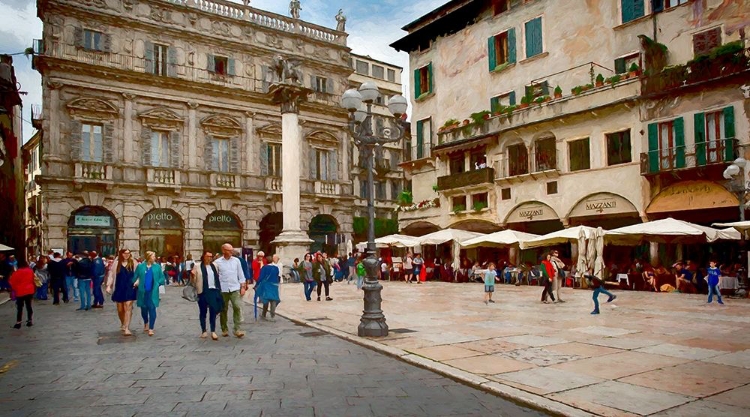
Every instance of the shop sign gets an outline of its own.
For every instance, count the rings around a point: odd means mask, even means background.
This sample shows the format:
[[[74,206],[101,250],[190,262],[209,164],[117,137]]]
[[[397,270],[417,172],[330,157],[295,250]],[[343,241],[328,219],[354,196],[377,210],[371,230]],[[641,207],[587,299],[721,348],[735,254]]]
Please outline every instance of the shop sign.
[[[727,207],[736,207],[739,203],[736,197],[719,184],[708,181],[685,181],[668,187],[661,191],[652,201],[647,209],[647,213],[659,213]]]
[[[573,208],[569,217],[580,217],[601,215],[624,214],[629,213],[638,214],[635,206],[625,199],[619,196],[611,194],[596,194],[586,198]]]
[[[75,215],[75,225],[78,226],[103,227],[111,227],[111,217],[107,216],[101,216],[79,215]]]
[[[525,204],[515,209],[508,217],[507,223],[514,223],[530,221],[558,220],[558,217],[554,211],[548,206],[540,204]]]
[[[141,221],[141,229],[181,229],[182,227],[181,221],[178,215],[171,210],[167,209],[159,209],[148,212]]]
[[[226,211],[217,211],[208,215],[204,223],[204,229],[213,230],[241,230],[239,222],[233,213]]]

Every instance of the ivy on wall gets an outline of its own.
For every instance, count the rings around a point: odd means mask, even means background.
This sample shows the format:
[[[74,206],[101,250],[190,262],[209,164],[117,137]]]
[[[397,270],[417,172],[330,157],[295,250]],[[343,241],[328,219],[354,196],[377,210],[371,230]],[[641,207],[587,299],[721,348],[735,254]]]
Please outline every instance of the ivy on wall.
[[[394,219],[381,219],[375,218],[375,234],[376,238],[393,234],[398,233],[398,221]],[[359,235],[366,236],[368,225],[367,217],[354,217],[353,222],[353,230],[355,235]]]

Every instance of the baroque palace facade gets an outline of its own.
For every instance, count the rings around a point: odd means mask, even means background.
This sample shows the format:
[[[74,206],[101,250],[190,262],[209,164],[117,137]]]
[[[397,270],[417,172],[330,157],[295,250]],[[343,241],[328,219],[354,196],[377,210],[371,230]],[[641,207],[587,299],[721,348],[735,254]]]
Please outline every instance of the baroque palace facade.
[[[483,232],[508,228],[541,234],[580,224],[608,229],[670,216],[700,223],[738,220],[738,200],[721,173],[736,157],[747,155],[750,127],[748,45],[745,33],[750,14],[747,2],[712,0],[607,0],[594,2],[531,0],[453,0],[404,27],[408,34],[391,46],[409,53],[414,151],[411,160],[404,164],[418,208],[399,214],[400,228],[409,234],[421,234],[449,226]]]
[[[198,254],[203,247],[215,251],[227,240],[236,247],[268,250],[282,228],[281,171],[281,113],[267,91],[274,80],[273,67],[277,57],[298,60],[303,86],[313,91],[300,108],[299,122],[304,144],[300,152],[300,205],[302,230],[309,231],[313,249],[337,250],[340,244],[351,236],[355,202],[350,175],[352,144],[347,128],[347,114],[339,105],[339,96],[348,88],[351,65],[346,33],[223,0],[38,0],[38,14],[44,24],[44,38],[36,44],[35,68],[42,74],[44,106],[38,121],[43,126],[41,175],[35,177],[44,199],[43,246],[50,249],[96,250],[109,255],[123,246],[137,252],[154,249],[159,255]]]

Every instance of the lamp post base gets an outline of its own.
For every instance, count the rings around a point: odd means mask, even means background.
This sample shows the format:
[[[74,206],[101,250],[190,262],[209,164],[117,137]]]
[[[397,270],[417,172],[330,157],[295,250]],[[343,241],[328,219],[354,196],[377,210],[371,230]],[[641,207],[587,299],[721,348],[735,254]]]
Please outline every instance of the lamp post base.
[[[363,262],[368,275],[362,288],[364,292],[364,308],[357,334],[361,337],[383,337],[388,336],[389,330],[385,317],[381,308],[382,299],[381,294],[383,287],[379,284],[377,276],[378,261],[372,251]]]

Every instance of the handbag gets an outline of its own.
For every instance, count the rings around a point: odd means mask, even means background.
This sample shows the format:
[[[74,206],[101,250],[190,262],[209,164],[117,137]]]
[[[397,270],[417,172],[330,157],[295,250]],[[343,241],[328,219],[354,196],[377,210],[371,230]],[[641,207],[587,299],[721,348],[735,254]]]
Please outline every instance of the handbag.
[[[160,295],[164,295],[166,294],[166,290],[164,285],[160,285],[158,291]]]
[[[186,286],[185,286],[182,293],[183,293],[182,298],[183,298],[191,302],[196,302],[197,300],[197,290],[192,285],[188,285]]]
[[[36,288],[41,288],[43,284],[40,278],[35,274],[34,277],[34,284]]]

